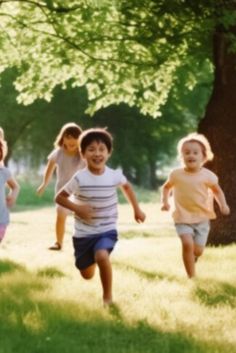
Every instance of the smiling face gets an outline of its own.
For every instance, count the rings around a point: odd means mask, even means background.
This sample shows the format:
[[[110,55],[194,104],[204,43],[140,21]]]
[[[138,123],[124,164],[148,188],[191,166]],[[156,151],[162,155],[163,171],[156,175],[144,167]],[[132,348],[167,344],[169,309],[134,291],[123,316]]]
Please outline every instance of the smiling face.
[[[204,155],[203,148],[200,143],[196,142],[185,142],[182,147],[182,158],[185,166],[185,170],[192,172],[198,172],[206,160],[206,156]]]
[[[70,135],[65,135],[63,138],[63,145],[66,150],[69,154],[71,153],[75,153],[78,149],[78,139],[77,139]]]
[[[101,141],[98,141],[94,140],[88,145],[83,153],[83,158],[86,160],[88,168],[93,174],[98,174],[96,175],[103,174],[103,171],[104,173],[106,163],[110,156],[110,152],[109,152],[107,147],[106,144]]]

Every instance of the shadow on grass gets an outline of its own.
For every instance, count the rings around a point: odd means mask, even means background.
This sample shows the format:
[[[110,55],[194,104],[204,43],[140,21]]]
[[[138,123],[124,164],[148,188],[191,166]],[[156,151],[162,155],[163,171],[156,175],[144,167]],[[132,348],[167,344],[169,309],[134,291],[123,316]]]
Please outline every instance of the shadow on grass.
[[[46,268],[39,270],[37,273],[38,276],[52,278],[61,278],[65,276],[65,274],[61,271],[59,270],[55,267],[46,267]]]
[[[95,312],[90,309],[89,302],[94,299],[89,297],[87,307],[75,301],[61,300],[56,301],[50,294],[50,287],[53,283],[53,278],[50,284],[47,278],[30,273],[15,264],[15,271],[8,271],[4,277],[0,277],[0,339],[1,343],[0,353],[110,353],[204,353],[227,352],[236,353],[235,347],[225,344],[210,342],[206,344],[200,340],[193,339],[187,332],[171,332],[163,331],[153,328],[145,321],[140,321],[133,324],[128,323],[122,315],[118,305],[108,311],[102,308]]]
[[[178,279],[176,276],[168,275],[167,273],[161,272],[154,272],[146,271],[142,269],[135,267],[131,265],[128,265],[124,263],[116,262],[114,260],[113,265],[116,267],[123,270],[133,271],[134,272],[141,277],[151,281],[156,280],[166,280],[171,282],[174,281],[178,281]]]
[[[198,284],[194,292],[194,295],[205,305],[209,306],[213,306],[226,305],[231,307],[232,308],[236,308],[236,287],[231,285],[227,283],[211,282],[212,283],[206,282],[208,283],[204,283]]]

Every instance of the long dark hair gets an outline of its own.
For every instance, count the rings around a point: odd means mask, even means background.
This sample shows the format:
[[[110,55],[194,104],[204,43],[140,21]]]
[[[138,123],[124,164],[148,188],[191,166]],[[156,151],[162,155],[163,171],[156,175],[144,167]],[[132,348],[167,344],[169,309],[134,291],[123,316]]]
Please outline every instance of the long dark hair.
[[[82,132],[82,128],[81,130],[80,126],[75,123],[71,122],[73,123],[68,123],[62,126],[62,127],[54,142],[54,147],[61,147],[63,144],[63,138],[66,136],[71,136],[77,140]]]

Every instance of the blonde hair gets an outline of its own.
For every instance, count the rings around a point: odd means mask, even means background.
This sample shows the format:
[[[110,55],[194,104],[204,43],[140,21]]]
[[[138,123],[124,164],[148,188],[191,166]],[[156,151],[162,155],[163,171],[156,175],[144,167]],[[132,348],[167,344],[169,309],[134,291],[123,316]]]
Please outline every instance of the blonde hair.
[[[208,140],[203,134],[195,133],[190,133],[190,134],[184,137],[178,142],[177,149],[179,157],[183,156],[182,155],[182,153],[183,145],[188,142],[194,142],[198,143],[201,147],[202,149],[203,155],[205,158],[205,162],[210,161],[214,158],[214,155],[211,148],[210,144]]]

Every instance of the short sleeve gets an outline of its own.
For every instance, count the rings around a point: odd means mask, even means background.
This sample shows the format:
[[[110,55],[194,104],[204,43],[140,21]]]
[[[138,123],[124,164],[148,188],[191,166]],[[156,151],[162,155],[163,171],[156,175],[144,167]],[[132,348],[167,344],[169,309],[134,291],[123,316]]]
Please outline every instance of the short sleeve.
[[[209,174],[207,180],[208,180],[207,183],[209,187],[211,187],[217,184],[218,184],[218,179],[217,175],[210,171],[209,170]]]
[[[175,171],[171,171],[167,179],[167,183],[168,182],[172,185],[174,185],[175,181],[175,173],[176,175]]]
[[[56,162],[58,157],[59,149],[55,149],[48,155],[47,159],[48,161],[52,161]]]
[[[61,190],[63,190],[69,194],[70,195],[74,194],[79,191],[79,181],[75,174],[63,187]]]
[[[10,170],[11,169],[6,168],[5,171],[6,180],[8,180],[12,178],[12,174]]]
[[[125,175],[124,175],[122,170],[120,169],[118,169],[114,172],[116,172],[116,181],[117,185],[123,185],[127,183],[128,181]]]

